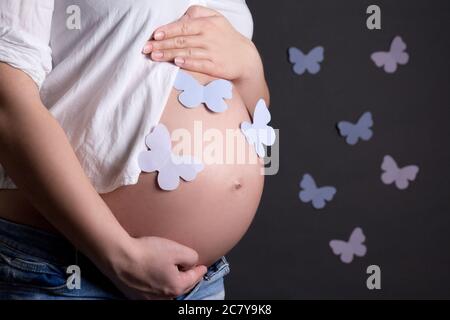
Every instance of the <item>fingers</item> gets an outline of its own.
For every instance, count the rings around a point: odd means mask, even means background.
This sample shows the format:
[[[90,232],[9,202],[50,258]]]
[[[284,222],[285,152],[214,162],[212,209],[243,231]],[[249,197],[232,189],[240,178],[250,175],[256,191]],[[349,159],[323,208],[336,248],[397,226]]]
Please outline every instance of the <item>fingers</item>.
[[[161,27],[155,30],[153,37],[156,40],[160,40],[167,39],[180,36],[184,36],[197,35],[201,33],[205,25],[206,21],[199,19],[194,19],[190,20],[185,18]]]
[[[206,59],[198,59],[187,57],[176,57],[174,60],[175,64],[181,68],[191,71],[196,72],[208,74],[212,76],[216,76],[214,75],[217,74],[216,69],[217,68],[215,64],[210,60]]]
[[[174,291],[173,291],[177,296],[183,294],[187,292],[195,286],[203,277],[207,271],[206,267],[202,265],[197,265],[199,257],[197,252],[191,248],[180,244],[176,244],[172,253],[175,265],[177,266],[176,271],[177,272],[176,277],[171,279],[175,282],[172,283]]]
[[[182,269],[186,270],[190,269],[198,263],[198,257],[199,259],[198,253],[194,250],[186,246],[177,243],[175,248],[174,246],[173,250],[172,256],[173,254],[174,264],[179,265]]]
[[[201,266],[197,266],[189,270],[180,272],[179,275],[180,287],[184,288],[183,293],[187,292],[195,286],[198,282],[202,280],[207,271],[207,267],[202,265]]]
[[[178,36],[183,36],[199,34],[209,21],[209,20],[203,18],[218,16],[222,16],[220,13],[214,10],[201,6],[194,5],[194,6],[189,7],[184,16],[178,20],[174,22],[161,27],[156,30],[155,31],[153,36],[155,40],[161,40],[170,38]]]
[[[168,39],[159,41],[148,41],[143,50],[143,54],[147,54],[153,51],[157,51],[174,49],[178,49],[198,47],[200,48],[204,46],[205,40],[198,36],[180,36]]]
[[[174,265],[176,274],[173,274],[173,276],[165,289],[162,290],[163,295],[159,295],[159,298],[165,299],[168,298],[175,298],[188,292],[194,288],[198,282],[202,280],[208,269],[202,265],[198,266],[191,267],[187,270],[181,271]]]
[[[202,48],[205,44],[199,36],[180,36],[182,37],[177,37],[160,41],[149,41],[144,48],[143,51],[144,54],[150,54],[151,59],[157,61],[173,61],[177,57],[182,57],[200,59],[208,59],[207,50],[208,49]]]
[[[188,48],[186,49],[179,49],[153,52],[151,55],[152,60],[161,62],[174,61],[176,57],[199,59],[207,59],[208,55],[206,50],[198,48]]]

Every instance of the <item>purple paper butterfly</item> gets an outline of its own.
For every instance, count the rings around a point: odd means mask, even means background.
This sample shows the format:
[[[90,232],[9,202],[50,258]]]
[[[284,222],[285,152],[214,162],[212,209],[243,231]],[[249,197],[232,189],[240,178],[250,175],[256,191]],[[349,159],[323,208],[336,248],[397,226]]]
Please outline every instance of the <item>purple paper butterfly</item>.
[[[293,65],[293,70],[295,74],[301,75],[307,71],[312,74],[317,74],[320,70],[321,67],[320,64],[324,59],[324,47],[319,46],[312,49],[308,54],[304,54],[300,49],[293,47],[288,48],[289,60]]]
[[[378,67],[384,67],[385,72],[390,73],[394,73],[397,69],[397,64],[403,65],[407,64],[409,60],[409,53],[405,52],[406,48],[406,44],[405,44],[400,36],[396,36],[392,42],[390,47],[390,51],[386,52],[376,52],[371,55],[371,58],[375,63]]]
[[[346,121],[342,121],[338,123],[338,128],[341,136],[346,137],[346,142],[350,145],[355,145],[359,139],[366,141],[370,140],[373,134],[371,128],[373,125],[372,114],[369,112],[365,112],[359,119],[357,123],[355,124]]]
[[[365,241],[365,236],[363,233],[362,229],[358,227],[359,228],[355,228],[350,236],[349,241],[337,240],[331,240],[329,244],[332,250],[335,255],[340,255],[340,258],[343,263],[352,263],[354,256],[363,257],[367,251],[367,247],[363,244]]]
[[[301,190],[299,193],[299,199],[305,203],[312,202],[312,206],[316,209],[321,209],[325,207],[327,201],[331,201],[336,193],[336,188],[330,186],[326,186],[318,188],[314,180],[311,175],[305,174],[302,179],[300,183]]]
[[[175,190],[179,186],[180,178],[184,179],[186,181],[191,181],[195,179],[198,173],[202,171],[204,166],[192,156],[179,156],[172,153],[171,148],[171,141],[169,132],[163,124],[158,124],[150,134],[146,136],[146,145],[151,150],[142,151],[138,157],[138,163],[141,170],[145,172],[151,172],[158,171],[157,181],[161,189],[169,191]]]
[[[381,176],[381,179],[384,184],[391,184],[395,182],[396,187],[401,190],[406,189],[409,185],[409,181],[414,181],[419,171],[419,167],[415,165],[411,165],[401,168],[400,169],[395,161],[390,155],[386,155],[383,160],[382,166],[381,167],[384,172]]]

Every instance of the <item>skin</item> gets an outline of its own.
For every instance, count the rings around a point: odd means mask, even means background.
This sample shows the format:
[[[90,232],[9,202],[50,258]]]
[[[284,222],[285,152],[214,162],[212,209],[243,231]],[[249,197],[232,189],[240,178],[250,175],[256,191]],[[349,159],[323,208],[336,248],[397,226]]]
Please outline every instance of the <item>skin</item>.
[[[83,170],[70,144],[64,131],[42,103],[35,83],[25,73],[0,62],[0,162],[18,187],[21,193],[53,227],[59,231],[94,262],[99,269],[112,280],[125,295],[132,299],[170,299],[188,291],[200,280],[206,271],[206,267],[198,264],[198,252],[173,241],[156,237],[131,237],[116,219],[109,208],[90,183]],[[164,37],[154,41],[168,40],[180,36],[180,30],[184,36],[193,36],[204,42],[219,38],[231,46],[234,55],[239,58],[234,61],[222,50],[219,41],[204,51],[206,59],[185,55],[181,68],[231,80],[240,92],[247,106],[254,106],[260,97],[264,97],[268,103],[268,92],[261,61],[254,45],[235,31],[225,18],[209,9],[195,6],[190,8],[179,22],[159,28],[154,35],[162,30]],[[214,32],[199,33],[199,29],[190,28],[191,22],[210,26]],[[192,52],[187,45],[182,49]],[[186,22],[190,27],[182,27]],[[238,67],[236,61],[243,62]]]
[[[258,162],[254,147],[248,143],[244,135],[239,128],[242,121],[251,121],[248,111],[237,90],[233,87],[233,97],[227,100],[228,109],[223,113],[219,114],[211,112],[203,106],[191,109],[183,107],[178,101],[179,91],[173,89],[168,99],[160,121],[172,134],[180,129],[191,136],[190,142],[181,146],[177,142],[173,146],[175,152],[192,155],[204,163],[204,168],[192,182],[181,181],[177,189],[169,192],[160,189],[156,181],[157,173],[141,173],[136,184],[121,187],[102,196],[122,226],[133,236],[157,236],[173,240],[196,250],[199,256],[199,263],[209,266],[219,258],[233,248],[246,232],[255,214],[259,204],[265,178],[261,173],[262,161]],[[205,151],[211,144],[211,140],[207,140],[207,130],[213,130],[225,137],[227,129],[237,133],[234,146],[223,147],[223,152],[205,155]],[[215,79],[204,74],[186,71],[203,85]],[[234,153],[248,156],[247,161],[225,163],[226,157]],[[200,122],[205,135],[195,136],[195,124]]]

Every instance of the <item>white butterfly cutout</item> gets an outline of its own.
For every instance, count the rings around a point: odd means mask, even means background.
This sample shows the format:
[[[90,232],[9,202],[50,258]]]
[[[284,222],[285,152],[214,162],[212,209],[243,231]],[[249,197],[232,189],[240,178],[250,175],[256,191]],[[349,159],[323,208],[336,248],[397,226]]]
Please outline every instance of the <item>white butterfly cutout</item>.
[[[204,103],[208,109],[214,112],[223,112],[229,108],[224,99],[232,99],[232,83],[229,81],[221,79],[215,80],[204,86],[198,83],[196,79],[187,73],[179,70],[174,85],[177,90],[184,91],[179,95],[178,99],[181,104],[188,108],[194,108]]]
[[[241,130],[246,137],[249,144],[254,145],[256,152],[259,157],[265,157],[266,152],[265,151],[264,145],[269,146],[274,145],[276,137],[275,131],[272,127],[267,125],[271,119],[270,113],[263,99],[260,99],[257,104],[254,111],[253,120],[253,124],[245,121],[241,123]]]
[[[157,176],[158,185],[164,190],[171,191],[177,189],[181,178],[186,181],[191,181],[195,179],[198,173],[202,171],[204,168],[203,164],[193,157],[184,155],[180,156],[173,154],[171,150],[171,142],[170,135],[166,127],[162,124],[158,124],[149,135],[146,136],[145,143],[150,150],[142,151],[138,157],[138,163],[141,170],[145,172],[151,172],[158,171],[158,178]]]

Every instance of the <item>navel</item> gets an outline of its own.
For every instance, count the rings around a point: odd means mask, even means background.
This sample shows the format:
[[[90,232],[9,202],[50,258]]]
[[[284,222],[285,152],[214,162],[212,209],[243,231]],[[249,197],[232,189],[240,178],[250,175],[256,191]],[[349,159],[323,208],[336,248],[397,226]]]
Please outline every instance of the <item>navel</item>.
[[[238,190],[242,188],[242,185],[241,180],[237,179],[235,180],[234,180],[232,188],[234,189],[232,190]]]

